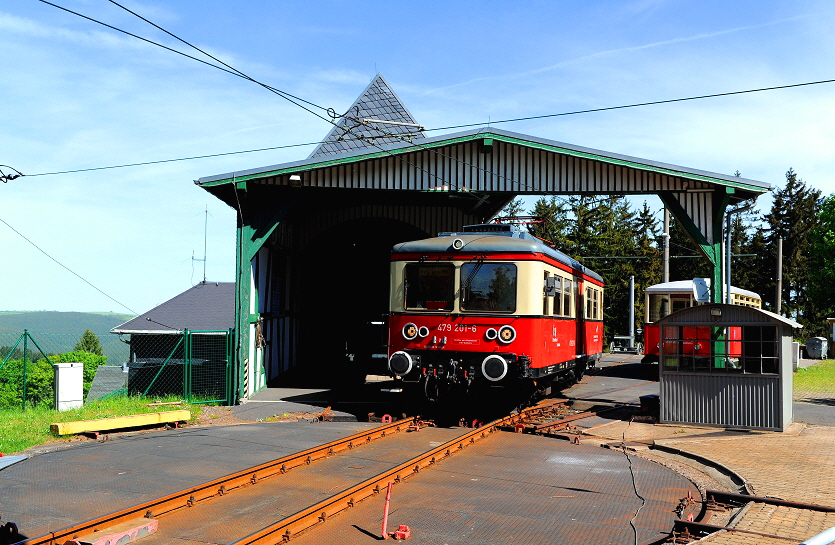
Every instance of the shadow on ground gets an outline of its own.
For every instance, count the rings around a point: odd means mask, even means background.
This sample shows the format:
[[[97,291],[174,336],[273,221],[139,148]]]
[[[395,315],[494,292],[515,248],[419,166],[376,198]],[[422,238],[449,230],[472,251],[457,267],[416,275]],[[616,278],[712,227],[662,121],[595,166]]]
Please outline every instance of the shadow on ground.
[[[648,381],[659,381],[659,369],[657,364],[626,363],[618,365],[587,370],[587,374],[591,376],[603,377],[624,378]]]

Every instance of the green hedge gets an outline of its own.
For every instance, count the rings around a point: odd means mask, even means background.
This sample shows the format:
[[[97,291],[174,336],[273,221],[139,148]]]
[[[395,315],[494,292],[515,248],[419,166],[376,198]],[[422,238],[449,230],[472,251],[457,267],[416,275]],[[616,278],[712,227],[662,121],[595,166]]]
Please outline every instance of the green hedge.
[[[26,374],[27,405],[52,407],[54,392],[54,373],[52,365],[45,359],[41,359],[35,362],[27,361]],[[22,407],[23,403],[23,359],[8,360],[0,371],[0,408]],[[87,352],[75,351],[54,355],[49,355],[49,359],[54,363],[78,362],[83,364],[83,391],[85,398],[95,376],[97,368],[106,363],[106,357]]]

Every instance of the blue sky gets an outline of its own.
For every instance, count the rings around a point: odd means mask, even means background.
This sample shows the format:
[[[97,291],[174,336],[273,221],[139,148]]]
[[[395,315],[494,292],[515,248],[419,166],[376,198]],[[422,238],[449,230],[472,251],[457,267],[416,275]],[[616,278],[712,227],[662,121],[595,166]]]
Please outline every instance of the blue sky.
[[[429,128],[835,78],[835,5],[830,2],[762,1],[459,2],[261,1],[142,1],[124,2],[128,7],[261,81],[341,112],[345,110],[379,70],[384,75],[419,122]],[[0,161],[27,175],[319,141],[330,126],[255,85],[114,32],[34,0],[5,0],[0,6]],[[192,253],[203,255],[203,208],[208,207],[208,280],[231,281],[234,277],[234,212],[192,183],[199,177],[301,159],[313,148],[307,147],[113,170],[46,176],[28,176],[0,185],[0,217],[75,272],[127,307],[142,313],[202,280],[202,263],[191,262]],[[501,125],[505,129],[604,150],[728,174],[738,170],[746,177],[780,185],[788,167],[826,194],[835,193],[835,83],[804,88]],[[1,223],[0,246],[4,260],[0,310],[127,311],[45,257]],[[179,49],[185,47],[105,0],[57,0],[60,5]]]

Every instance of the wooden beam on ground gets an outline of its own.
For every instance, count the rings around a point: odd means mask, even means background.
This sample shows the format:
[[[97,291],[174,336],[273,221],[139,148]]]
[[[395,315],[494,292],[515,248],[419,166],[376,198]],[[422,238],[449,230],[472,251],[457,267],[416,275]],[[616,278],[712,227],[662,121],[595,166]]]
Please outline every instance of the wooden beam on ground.
[[[159,412],[93,420],[58,423],[51,424],[51,432],[57,435],[64,435],[120,429],[184,421],[188,421],[191,417],[190,410],[176,410],[172,411]]]

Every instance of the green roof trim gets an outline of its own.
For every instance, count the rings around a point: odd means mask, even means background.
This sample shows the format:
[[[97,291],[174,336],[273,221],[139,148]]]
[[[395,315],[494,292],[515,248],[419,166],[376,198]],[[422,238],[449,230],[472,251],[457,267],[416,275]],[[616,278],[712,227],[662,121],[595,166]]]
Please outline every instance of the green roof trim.
[[[208,188],[234,182],[238,183],[251,180],[304,172],[348,164],[371,161],[378,158],[402,155],[435,148],[444,147],[466,142],[492,140],[565,155],[629,168],[718,185],[737,188],[756,193],[766,193],[769,189],[765,187],[677,169],[673,165],[663,166],[639,162],[634,158],[614,157],[583,150],[567,148],[557,145],[525,139],[515,136],[491,132],[475,132],[446,139],[427,139],[420,143],[397,148],[377,151],[370,153],[335,158],[317,162],[307,162],[291,166],[203,182],[199,185]]]

